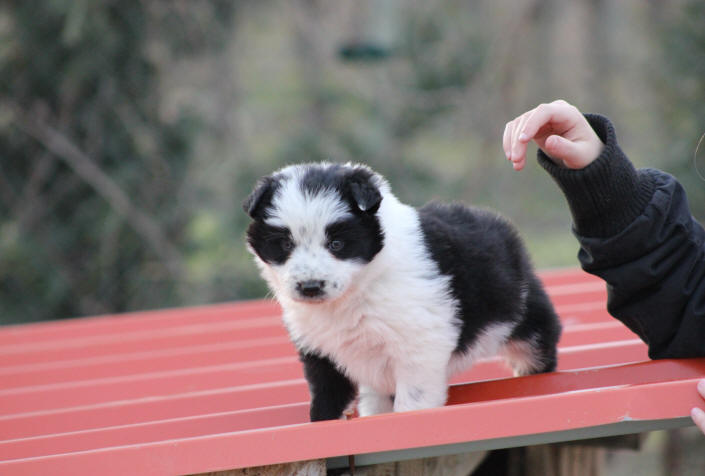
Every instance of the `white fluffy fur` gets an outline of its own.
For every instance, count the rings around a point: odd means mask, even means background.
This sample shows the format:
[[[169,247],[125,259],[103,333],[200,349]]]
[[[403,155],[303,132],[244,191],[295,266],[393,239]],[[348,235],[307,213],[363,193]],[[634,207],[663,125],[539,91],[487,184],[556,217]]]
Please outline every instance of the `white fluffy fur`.
[[[345,207],[334,193],[312,196],[301,191],[296,167],[281,172],[290,178],[274,197],[269,224],[289,227],[297,246],[291,257],[281,266],[271,266],[257,259],[262,272],[283,308],[285,325],[298,348],[331,357],[351,380],[359,384],[359,411],[362,416],[392,410],[401,411],[442,406],[446,401],[448,378],[454,373],[466,369],[474,360],[498,353],[511,331],[510,325],[496,325],[485,330],[464,358],[452,357],[460,331],[460,324],[455,316],[457,303],[449,293],[449,277],[440,275],[436,264],[429,256],[424,245],[418,214],[415,209],[399,202],[380,177],[383,198],[378,214],[385,237],[384,247],[372,261],[366,264],[335,259],[325,248],[325,226],[345,216]],[[295,297],[295,283],[307,279],[322,279],[334,284],[330,299],[320,303],[302,302]]]

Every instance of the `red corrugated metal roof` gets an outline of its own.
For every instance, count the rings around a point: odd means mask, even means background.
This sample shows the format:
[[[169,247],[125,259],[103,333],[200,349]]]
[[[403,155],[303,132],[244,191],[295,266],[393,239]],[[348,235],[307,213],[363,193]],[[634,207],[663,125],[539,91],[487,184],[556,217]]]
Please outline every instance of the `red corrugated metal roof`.
[[[484,361],[455,379],[445,408],[340,421],[308,423],[308,392],[297,357],[280,322],[278,306],[274,302],[258,301],[109,316],[0,328],[0,474],[182,474],[355,454],[362,463],[401,458],[408,454],[437,454],[632,432],[687,425],[690,407],[703,403],[695,391],[696,380],[705,376],[705,359],[647,362],[646,347],[636,336],[606,313],[604,283],[577,270],[561,270],[541,273],[565,327],[559,350],[559,373],[515,378],[495,360]],[[346,461],[331,459],[333,465]]]

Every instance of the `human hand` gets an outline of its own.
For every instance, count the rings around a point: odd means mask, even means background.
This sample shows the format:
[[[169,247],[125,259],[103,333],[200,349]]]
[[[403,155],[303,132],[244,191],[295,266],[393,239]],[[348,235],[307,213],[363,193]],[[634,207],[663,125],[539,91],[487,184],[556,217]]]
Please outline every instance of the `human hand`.
[[[580,111],[575,107],[563,100],[557,100],[547,104],[542,104],[533,109],[528,111],[506,124],[503,139],[503,148],[507,159],[511,161],[515,170],[522,170],[526,163],[526,152],[528,143],[532,140],[557,164],[572,169],[581,169],[588,165],[598,157],[602,151],[604,145]]]
[[[705,411],[696,407],[691,410],[691,416],[694,422],[705,435]],[[701,396],[705,399],[705,379],[698,381],[697,389]]]

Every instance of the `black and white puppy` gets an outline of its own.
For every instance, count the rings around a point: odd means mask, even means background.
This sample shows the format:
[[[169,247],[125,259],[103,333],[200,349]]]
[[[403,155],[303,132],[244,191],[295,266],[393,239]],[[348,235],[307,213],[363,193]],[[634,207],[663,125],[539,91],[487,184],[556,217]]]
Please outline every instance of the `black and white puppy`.
[[[391,192],[387,180],[364,165],[318,164],[292,165],[261,179],[243,206],[253,220],[247,232],[247,243],[262,273],[283,308],[283,320],[301,357],[312,397],[311,420],[338,419],[358,393],[358,412],[362,416],[391,411],[403,411],[441,406],[446,402],[448,379],[481,358],[498,354],[504,357],[517,375],[551,371],[556,367],[556,346],[560,333],[559,321],[530,263],[520,239],[511,225],[497,214],[454,204],[429,204],[417,210],[400,202]]]

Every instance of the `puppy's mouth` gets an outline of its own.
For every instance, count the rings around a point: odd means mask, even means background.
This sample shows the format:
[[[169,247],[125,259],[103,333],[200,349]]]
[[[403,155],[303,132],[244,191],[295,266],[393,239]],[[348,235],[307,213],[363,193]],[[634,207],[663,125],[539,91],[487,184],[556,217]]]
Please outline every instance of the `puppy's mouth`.
[[[291,297],[295,302],[309,304],[321,304],[329,300],[326,296],[316,297],[307,297],[296,294]]]

